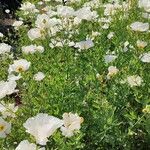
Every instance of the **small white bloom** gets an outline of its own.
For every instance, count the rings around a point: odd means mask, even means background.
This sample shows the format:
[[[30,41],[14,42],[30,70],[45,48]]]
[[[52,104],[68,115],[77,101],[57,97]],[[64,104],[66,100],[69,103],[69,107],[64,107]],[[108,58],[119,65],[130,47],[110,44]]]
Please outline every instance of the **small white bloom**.
[[[42,30],[38,28],[33,28],[28,31],[28,35],[29,39],[33,41],[33,40],[41,38],[43,35]]]
[[[5,138],[11,131],[11,124],[7,122],[2,118],[0,116],[0,138]]]
[[[147,46],[147,42],[139,40],[137,42],[137,47],[140,48],[145,48]]]
[[[35,48],[36,50],[36,46],[34,45],[30,45],[28,46],[23,46],[22,48],[22,52],[26,54],[32,53],[30,54],[32,54],[36,52]]]
[[[88,49],[94,46],[94,44],[92,40],[88,39],[89,40],[78,42],[76,43],[74,47],[77,48],[81,49],[79,50]]]
[[[51,116],[48,116],[48,114],[45,114],[41,113],[36,116],[28,119],[23,125],[26,129],[26,133],[27,132],[34,136],[36,140],[37,143],[41,145],[46,145],[46,143],[48,140],[47,138],[53,134],[57,129],[58,128],[62,126],[63,122],[59,119],[55,117]]]
[[[127,82],[130,86],[131,87],[136,86],[140,86],[141,85],[143,81],[141,77],[137,75],[135,75],[127,77]]]
[[[74,15],[74,9],[70,7],[66,6],[58,6],[57,9],[57,13],[59,16],[66,17],[73,17]]]
[[[107,77],[109,80],[112,76],[116,75],[119,71],[116,67],[117,66],[111,66],[108,68],[108,72]]]
[[[8,71],[10,75],[12,72],[23,72],[29,69],[31,63],[24,59],[19,59],[21,60],[14,60],[14,63],[11,65],[9,65],[9,68]]]
[[[17,83],[16,82],[12,80],[13,81],[9,81],[3,82],[5,81],[0,81],[0,99],[4,98],[6,95],[11,95],[11,94],[16,92],[19,90],[15,90],[15,89],[17,85]]]
[[[23,21],[16,21],[11,25],[15,27],[20,27],[23,23]]]
[[[10,52],[11,48],[11,46],[7,44],[3,43],[0,43],[0,54],[2,54]]]
[[[36,146],[37,147],[34,143],[29,143],[29,141],[28,140],[24,140],[20,142],[18,146],[17,146],[15,150],[36,150]]]
[[[150,63],[150,52],[146,53],[145,53],[140,56],[141,61],[145,63]]]
[[[35,74],[33,78],[35,79],[33,80],[39,81],[43,80],[45,77],[44,73],[40,72],[36,73],[38,74]]]
[[[133,31],[137,31],[142,32],[150,30],[149,29],[149,23],[137,22],[135,22],[130,25],[130,26]]]
[[[83,118],[78,116],[78,114],[66,113],[65,114],[64,112],[63,117],[64,126],[61,127],[62,134],[67,137],[70,137],[74,135],[74,131],[79,130],[81,127],[81,123],[83,122]]]
[[[112,39],[114,35],[114,32],[110,32],[107,36],[108,39]]]
[[[117,57],[116,55],[106,55],[104,56],[105,62],[105,63],[109,63],[115,60]]]
[[[8,77],[8,79],[6,80],[10,81],[14,81],[18,80],[22,78],[21,74],[20,74],[17,76],[16,76],[13,74],[9,74]]]
[[[139,0],[139,6],[140,8],[144,8],[145,11],[150,12],[150,0]]]
[[[8,14],[11,12],[9,11],[11,10],[7,9],[4,11]]]
[[[0,105],[0,111],[2,114],[3,118],[7,118],[8,116],[13,118],[16,117],[15,113],[17,112],[18,108],[19,107],[14,105],[16,104],[12,103],[6,104],[2,101]]]

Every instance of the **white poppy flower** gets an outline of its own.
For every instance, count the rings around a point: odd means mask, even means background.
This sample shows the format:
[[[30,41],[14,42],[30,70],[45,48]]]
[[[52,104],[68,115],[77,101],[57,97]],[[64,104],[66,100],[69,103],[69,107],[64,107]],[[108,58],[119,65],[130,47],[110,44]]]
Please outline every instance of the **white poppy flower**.
[[[6,104],[5,104],[3,100],[0,105],[0,111],[2,114],[3,118],[9,117],[8,116],[13,118],[16,117],[15,113],[17,112],[18,108],[18,106],[14,106],[16,105],[14,103],[10,104],[12,103]]]
[[[29,141],[28,140],[24,140],[20,142],[18,146],[17,146],[15,150],[37,150],[37,146],[33,143],[29,143]]]
[[[15,89],[17,85],[17,83],[16,82],[12,80],[13,81],[9,81],[3,82],[5,81],[0,81],[0,99],[4,98],[6,95],[11,95],[11,94],[16,92],[19,90],[15,90]]]
[[[23,46],[22,48],[22,52],[26,54],[32,53],[30,54],[32,54],[36,52],[36,46],[34,45],[30,45],[28,46]]]
[[[25,14],[26,14],[38,12],[38,11],[35,6],[35,5],[29,2],[24,2],[26,3],[21,4],[21,8],[19,8],[25,12]]]
[[[41,29],[37,28],[33,28],[28,31],[28,35],[29,39],[33,41],[33,40],[37,39],[42,38],[43,34]]]
[[[74,131],[79,130],[81,127],[81,123],[83,122],[83,118],[78,116],[78,114],[66,113],[65,114],[64,112],[63,117],[64,126],[61,127],[62,134],[67,137],[70,137],[74,135]]]
[[[149,23],[137,22],[135,22],[130,25],[130,26],[133,31],[138,31],[142,32],[150,30],[149,29]]]
[[[108,72],[107,77],[109,80],[112,76],[116,75],[119,71],[116,67],[117,66],[111,66],[108,68]]]
[[[140,8],[144,8],[145,11],[150,12],[150,0],[139,0],[139,6]]]
[[[17,76],[16,76],[13,74],[9,74],[7,80],[10,81],[14,81],[18,80],[22,78],[21,74],[20,74]]]
[[[36,140],[37,143],[41,145],[46,145],[47,140],[48,142],[48,137],[52,135],[58,128],[62,126],[63,122],[59,119],[55,117],[51,116],[48,116],[48,114],[45,114],[41,113],[36,116],[28,119],[23,125],[26,129],[26,133],[27,132],[34,136]]]
[[[140,48],[145,48],[147,46],[147,42],[139,40],[137,42],[137,47]]]
[[[11,65],[9,65],[9,68],[8,71],[10,75],[12,72],[23,72],[29,69],[31,63],[24,59],[19,59],[21,60],[14,60],[14,63]]]
[[[0,138],[5,138],[11,131],[11,124],[7,122],[2,118],[0,116]]]
[[[11,46],[7,44],[3,43],[0,43],[0,54],[2,54],[10,52],[11,48]]]
[[[127,82],[130,86],[131,87],[136,86],[140,86],[141,85],[143,81],[141,77],[137,75],[135,75],[127,77]]]
[[[92,40],[88,39],[89,40],[78,42],[76,43],[74,47],[77,48],[81,49],[79,50],[88,49],[94,46],[94,44]]]
[[[35,74],[33,78],[35,79],[33,80],[39,81],[43,80],[45,77],[44,73],[40,72],[36,73],[38,74]]]
[[[140,56],[141,61],[146,63],[150,63],[150,52],[146,53],[145,53]]]
[[[112,54],[108,55],[105,55],[104,58],[105,59],[105,63],[109,63],[115,60],[117,57],[116,55],[110,55]]]
[[[74,15],[74,9],[70,7],[66,6],[58,6],[57,9],[57,13],[59,16],[66,17],[73,17]]]
[[[74,13],[76,17],[82,20],[83,19],[84,20],[88,20],[89,21],[97,18],[98,16],[97,12],[95,11],[91,11],[91,8],[89,7],[84,7],[82,8],[78,9],[80,10],[75,11],[75,13]]]

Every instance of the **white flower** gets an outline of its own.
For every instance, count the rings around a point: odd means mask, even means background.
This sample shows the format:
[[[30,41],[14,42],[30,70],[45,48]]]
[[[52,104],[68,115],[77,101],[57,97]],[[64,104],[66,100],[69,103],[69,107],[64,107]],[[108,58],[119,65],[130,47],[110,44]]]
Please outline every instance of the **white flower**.
[[[17,85],[17,83],[16,82],[12,80],[13,81],[9,81],[3,82],[5,81],[0,81],[0,99],[4,98],[6,95],[11,95],[11,94],[16,92],[19,90],[15,90],[15,89]]]
[[[29,143],[29,141],[27,140],[23,140],[23,142],[22,140],[18,146],[17,146],[15,150],[36,150],[36,146],[37,147],[34,143]]]
[[[133,31],[138,31],[142,32],[150,30],[149,29],[149,23],[135,22],[130,25],[130,26]]]
[[[137,47],[140,48],[145,48],[147,46],[147,42],[139,40],[137,42]]]
[[[41,38],[43,35],[42,30],[38,28],[33,28],[28,31],[28,35],[29,39],[33,41],[33,40]]]
[[[105,63],[109,63],[115,60],[117,57],[116,55],[106,55],[104,56],[105,62]]]
[[[11,48],[11,46],[7,44],[3,43],[0,43],[0,54],[2,54],[10,52]]]
[[[11,132],[11,124],[5,121],[4,119],[0,117],[0,138],[5,138],[7,135],[8,134]]]
[[[130,86],[131,87],[136,86],[140,86],[141,85],[143,81],[141,77],[136,75],[131,76],[127,77],[127,82]]]
[[[22,48],[22,52],[26,53],[24,54],[30,54],[28,53],[32,54],[36,52],[38,52],[43,53],[44,51],[44,47],[42,46],[30,45],[28,46],[23,46]]]
[[[108,68],[108,72],[107,77],[109,80],[110,78],[111,77],[117,74],[119,71],[116,67],[117,66],[111,66]]]
[[[11,10],[7,9],[4,11],[8,14],[11,12],[9,11]]]
[[[113,35],[114,37],[114,32],[110,32],[107,36],[108,39],[112,39]]]
[[[38,74],[35,74],[33,78],[35,79],[33,80],[39,81],[43,80],[45,77],[44,73],[40,72],[36,73]]]
[[[73,17],[74,15],[74,9],[70,7],[66,6],[58,6],[57,9],[57,14],[63,17]]]
[[[76,43],[74,47],[77,48],[81,49],[79,50],[88,49],[94,46],[94,44],[92,40],[88,39],[89,40],[78,42]]]
[[[24,59],[19,59],[21,60],[14,60],[14,63],[11,65],[9,65],[9,68],[8,71],[10,75],[12,72],[23,72],[29,69],[31,63]]]
[[[2,101],[0,105],[0,111],[2,114],[3,118],[9,117],[8,116],[13,118],[16,117],[15,112],[17,112],[18,108],[19,107],[14,105],[16,104],[12,103],[6,104]]]
[[[13,22],[12,26],[17,27],[21,26],[23,23],[23,21],[14,21],[14,24]]]
[[[22,78],[21,74],[20,74],[17,76],[16,76],[13,74],[9,74],[8,77],[8,79],[6,80],[10,81],[14,81],[18,80]]]
[[[38,11],[35,6],[35,5],[29,2],[24,2],[26,3],[21,4],[21,8],[20,9],[26,12],[24,13],[26,14],[33,13],[38,12]]]
[[[150,0],[139,0],[139,6],[140,8],[144,8],[145,11],[150,12]]]
[[[46,145],[46,143],[48,140],[47,138],[53,134],[57,129],[58,128],[62,126],[63,122],[59,119],[55,117],[51,116],[48,116],[48,114],[45,114],[41,113],[36,116],[28,119],[23,125],[26,129],[26,133],[27,132],[34,136],[36,140],[37,143],[41,145]]]
[[[81,127],[81,123],[83,122],[83,118],[78,116],[78,114],[66,113],[65,114],[64,112],[63,117],[64,126],[61,127],[62,134],[67,137],[70,137],[74,135],[74,131],[79,130]]]
[[[0,38],[3,38],[4,37],[3,33],[0,32]]]
[[[87,20],[89,21],[97,18],[98,16],[97,12],[95,11],[91,11],[91,8],[89,7],[84,7],[78,10],[74,13],[76,17],[82,20],[82,19]]]
[[[150,52],[146,53],[145,53],[140,56],[141,61],[146,63],[150,63]]]

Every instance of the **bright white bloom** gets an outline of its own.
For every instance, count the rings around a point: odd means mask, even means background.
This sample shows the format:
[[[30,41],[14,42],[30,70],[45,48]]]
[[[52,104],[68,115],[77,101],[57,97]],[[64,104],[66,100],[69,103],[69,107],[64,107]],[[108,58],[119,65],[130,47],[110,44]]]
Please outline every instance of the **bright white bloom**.
[[[20,27],[23,23],[23,21],[16,21],[11,25],[15,27]]]
[[[9,11],[11,10],[7,9],[4,11],[8,14],[11,12]]]
[[[30,54],[28,53],[32,54],[36,52],[38,52],[43,53],[44,51],[44,47],[42,46],[31,45],[27,46],[23,46],[22,49],[22,51],[26,54]]]
[[[83,19],[84,20],[88,20],[89,21],[97,18],[98,16],[97,12],[95,11],[91,11],[91,8],[89,7],[84,7],[80,9],[75,12],[75,16],[78,18],[82,20]]]
[[[74,135],[74,131],[79,130],[81,127],[81,123],[83,122],[83,118],[78,116],[78,114],[66,113],[65,114],[64,112],[63,117],[64,126],[61,127],[62,134],[67,137],[70,137]]]
[[[141,85],[143,81],[141,77],[136,75],[131,76],[127,77],[127,82],[130,86],[131,87],[136,86],[140,86]]]
[[[20,9],[26,12],[24,13],[26,14],[33,13],[38,12],[38,11],[35,6],[35,5],[29,2],[24,2],[26,3],[21,4],[21,8]]]
[[[48,137],[52,135],[58,128],[62,126],[63,122],[59,119],[55,117],[51,116],[50,116],[47,114],[46,114],[41,113],[36,116],[28,119],[23,125],[26,129],[26,133],[27,132],[34,136],[36,140],[37,143],[41,145],[46,145],[47,140],[48,142]]]
[[[29,141],[28,140],[24,140],[20,142],[20,143],[15,150],[37,150],[36,147],[37,146],[33,143],[29,143]]]
[[[5,138],[7,135],[8,134],[11,132],[11,124],[5,121],[4,119],[0,117],[0,138]]]
[[[133,31],[137,31],[142,32],[150,30],[149,29],[149,23],[135,22],[130,25],[130,26]]]
[[[66,6],[58,6],[57,9],[57,13],[59,16],[66,17],[73,17],[74,15],[74,9],[70,7]]]
[[[88,39],[89,40],[78,42],[76,43],[74,47],[77,48],[81,49],[79,50],[88,49],[94,46],[94,44],[92,40]]]
[[[14,81],[18,80],[22,78],[21,74],[20,74],[17,76],[16,76],[13,74],[9,74],[8,77],[8,79],[6,80],[10,81]]]
[[[0,38],[3,38],[4,37],[3,33],[0,32]]]
[[[137,42],[137,47],[140,48],[145,48],[147,46],[147,42],[139,40]]]
[[[38,74],[35,74],[33,78],[35,79],[33,80],[39,81],[43,80],[45,77],[44,73],[40,72],[36,73]]]
[[[119,71],[116,67],[117,66],[111,66],[108,68],[108,72],[107,77],[109,80],[112,76],[116,75]]]
[[[150,63],[150,52],[146,53],[145,53],[140,56],[141,61],[146,63]]]
[[[7,44],[3,43],[0,43],[0,54],[2,54],[10,52],[11,48],[11,46]]]
[[[106,55],[104,56],[105,62],[105,63],[109,63],[115,60],[117,57],[116,55]]]
[[[0,105],[0,111],[2,114],[3,118],[7,118],[8,116],[13,118],[16,117],[15,112],[17,112],[18,108],[19,107],[14,105],[16,104],[12,103],[6,104],[5,103],[3,100]]]
[[[24,59],[19,59],[21,60],[14,60],[14,63],[11,65],[9,65],[9,68],[8,71],[10,75],[12,72],[23,72],[29,69],[31,63]]]
[[[19,90],[15,90],[15,89],[17,85],[17,83],[16,82],[12,80],[13,81],[9,81],[3,82],[5,81],[0,81],[0,99],[4,98],[6,95],[11,95],[11,94],[16,92]]]
[[[139,6],[140,8],[144,8],[145,11],[150,12],[150,0],[139,0]]]
[[[114,35],[114,32],[110,32],[107,36],[108,39],[112,39]]]
[[[33,41],[33,40],[41,38],[43,35],[43,31],[41,29],[37,28],[33,28],[28,31],[28,35],[29,39]]]

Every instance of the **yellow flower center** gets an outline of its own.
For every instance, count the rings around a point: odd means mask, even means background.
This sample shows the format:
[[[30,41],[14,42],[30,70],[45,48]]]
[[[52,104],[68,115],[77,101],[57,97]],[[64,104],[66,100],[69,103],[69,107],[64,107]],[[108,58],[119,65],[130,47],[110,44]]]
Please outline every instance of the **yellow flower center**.
[[[0,132],[4,130],[5,126],[4,125],[0,125]]]
[[[23,67],[24,66],[19,66],[16,68],[16,72],[21,72],[25,71]]]

